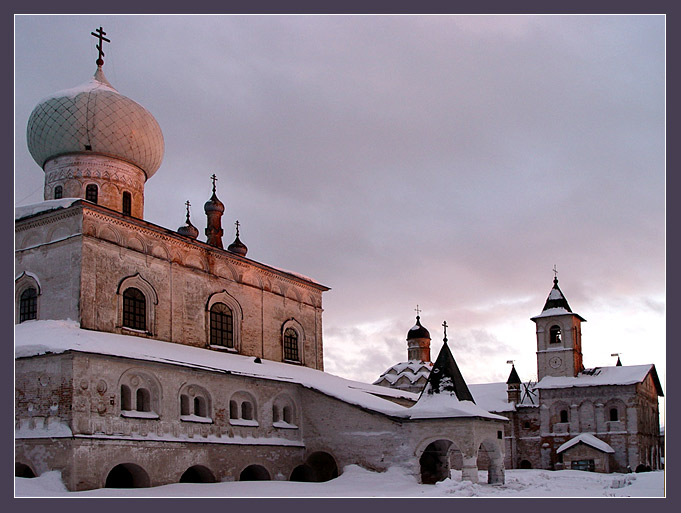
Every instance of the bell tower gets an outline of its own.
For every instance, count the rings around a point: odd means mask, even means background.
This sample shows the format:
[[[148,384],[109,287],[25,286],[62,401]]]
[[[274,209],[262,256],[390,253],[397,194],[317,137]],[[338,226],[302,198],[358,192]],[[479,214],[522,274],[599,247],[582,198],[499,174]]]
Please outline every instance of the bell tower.
[[[531,319],[536,325],[537,347],[537,369],[538,381],[546,376],[567,377],[575,377],[583,368],[581,342],[581,322],[587,322],[584,318],[573,312],[558,285],[557,274],[553,281],[553,286],[551,290],[541,313]]]

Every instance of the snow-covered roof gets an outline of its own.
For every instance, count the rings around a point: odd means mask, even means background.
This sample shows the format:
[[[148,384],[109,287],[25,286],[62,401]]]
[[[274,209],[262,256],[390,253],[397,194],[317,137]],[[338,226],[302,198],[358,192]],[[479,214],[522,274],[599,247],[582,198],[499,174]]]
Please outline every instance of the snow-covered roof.
[[[377,384],[385,379],[391,384],[393,384],[403,377],[405,377],[413,384],[423,377],[427,379],[433,364],[430,362],[413,361],[401,362],[387,369],[373,384]]]
[[[59,354],[70,350],[96,354],[108,355],[202,369],[212,371],[298,384],[351,404],[376,412],[406,419],[415,418],[481,417],[494,419],[500,418],[471,403],[472,407],[457,404],[456,398],[434,410],[415,411],[378,396],[415,400],[415,394],[347,379],[310,368],[266,360],[256,364],[253,357],[220,352],[179,344],[138,337],[80,329],[77,322],[48,320],[44,321],[28,321],[15,326],[15,358],[54,353]]]
[[[445,392],[433,394],[422,394],[417,403],[408,409],[411,413],[410,418],[415,419],[419,419],[449,417],[480,417],[498,420],[509,420],[505,417],[490,413],[480,406],[470,401],[465,400],[459,401],[454,392]]]
[[[74,203],[80,199],[78,198],[61,198],[63,199],[48,200],[37,203],[15,207],[15,220],[45,212],[69,207]]]
[[[546,376],[537,384],[535,388],[540,389],[557,389],[575,387],[599,386],[608,385],[630,385],[640,383],[645,380],[649,373],[654,372],[653,378],[659,394],[662,395],[662,390],[656,373],[654,364],[647,364],[645,365],[623,366],[597,367],[584,370],[574,377],[560,377]]]
[[[580,443],[583,443],[605,453],[615,453],[614,449],[607,443],[588,433],[582,433],[561,445],[556,452],[560,453]]]

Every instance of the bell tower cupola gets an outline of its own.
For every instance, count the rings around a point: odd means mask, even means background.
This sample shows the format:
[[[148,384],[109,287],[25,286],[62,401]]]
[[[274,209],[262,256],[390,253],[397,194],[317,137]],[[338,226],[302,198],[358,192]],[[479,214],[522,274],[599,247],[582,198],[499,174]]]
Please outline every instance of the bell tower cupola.
[[[225,209],[224,204],[216,197],[216,183],[217,179],[215,174],[211,175],[212,183],[212,197],[205,203],[204,208],[207,218],[207,226],[205,230],[205,233],[207,237],[207,244],[223,249],[222,237],[223,235],[223,230],[221,226],[221,219]]]
[[[558,285],[557,273],[554,268],[555,275],[552,288],[541,313],[531,319],[536,325],[537,349],[537,367],[538,381],[546,376],[567,377],[575,377],[583,368],[581,338],[581,322],[587,322],[584,318],[572,311],[564,295]]]
[[[430,349],[431,337],[429,331],[420,324],[420,310],[417,304],[416,313],[417,311],[416,324],[407,332],[408,356],[408,360],[427,363],[431,362]]]

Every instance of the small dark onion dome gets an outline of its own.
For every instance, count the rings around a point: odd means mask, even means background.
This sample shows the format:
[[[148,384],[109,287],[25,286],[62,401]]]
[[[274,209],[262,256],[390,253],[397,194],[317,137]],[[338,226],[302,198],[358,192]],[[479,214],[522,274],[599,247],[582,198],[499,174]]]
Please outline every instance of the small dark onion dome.
[[[204,210],[207,214],[210,212],[218,212],[223,213],[225,209],[224,205],[217,197],[214,190],[211,198],[206,202],[204,206]]]
[[[192,239],[196,239],[199,234],[199,230],[194,226],[192,224],[190,220],[190,210],[189,212],[190,203],[188,200],[186,203],[186,220],[185,225],[181,226],[177,231],[179,234],[188,237]]]
[[[429,332],[426,328],[421,325],[420,320],[420,316],[416,316],[416,325],[409,330],[407,334],[407,340],[413,339],[424,338],[430,339],[431,337]]]
[[[246,256],[248,249],[246,245],[241,242],[238,236],[234,239],[234,242],[229,245],[227,249],[231,252],[237,254],[241,256]]]
[[[188,221],[186,222],[188,223],[182,226],[177,230],[179,234],[188,237],[192,239],[196,239],[199,234],[199,230]]]
[[[241,242],[239,238],[239,228],[240,224],[238,220],[235,222],[236,228],[236,237],[233,243],[229,245],[227,249],[231,252],[239,255],[245,257],[247,253],[248,249],[246,245]]]

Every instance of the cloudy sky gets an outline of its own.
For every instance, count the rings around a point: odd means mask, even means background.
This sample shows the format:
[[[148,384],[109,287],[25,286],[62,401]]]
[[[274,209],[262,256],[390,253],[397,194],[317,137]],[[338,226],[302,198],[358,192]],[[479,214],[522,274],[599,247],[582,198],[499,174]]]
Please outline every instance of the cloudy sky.
[[[531,316],[539,314],[550,290],[556,265],[561,287],[573,310],[587,319],[582,329],[585,366],[614,364],[611,353],[620,352],[624,364],[654,363],[665,380],[665,17],[658,16],[21,16],[15,18],[16,205],[42,201],[43,173],[27,152],[24,129],[32,108],[47,94],[87,82],[97,68],[93,30],[101,25],[113,43],[105,46],[105,75],[116,88],[151,110],[164,131],[166,150],[163,165],[146,186],[145,218],[173,230],[184,223],[184,201],[194,204],[192,220],[202,233],[206,221],[201,207],[211,194],[210,174],[218,175],[218,196],[227,205],[223,223],[228,244],[237,218],[251,259],[310,276],[333,289],[324,295],[325,370],[369,382],[393,364],[406,359],[406,332],[414,323],[416,304],[432,336],[433,360],[442,344],[442,321],[448,321],[450,346],[468,383],[506,380],[512,358],[522,379],[536,379],[536,338]]]

